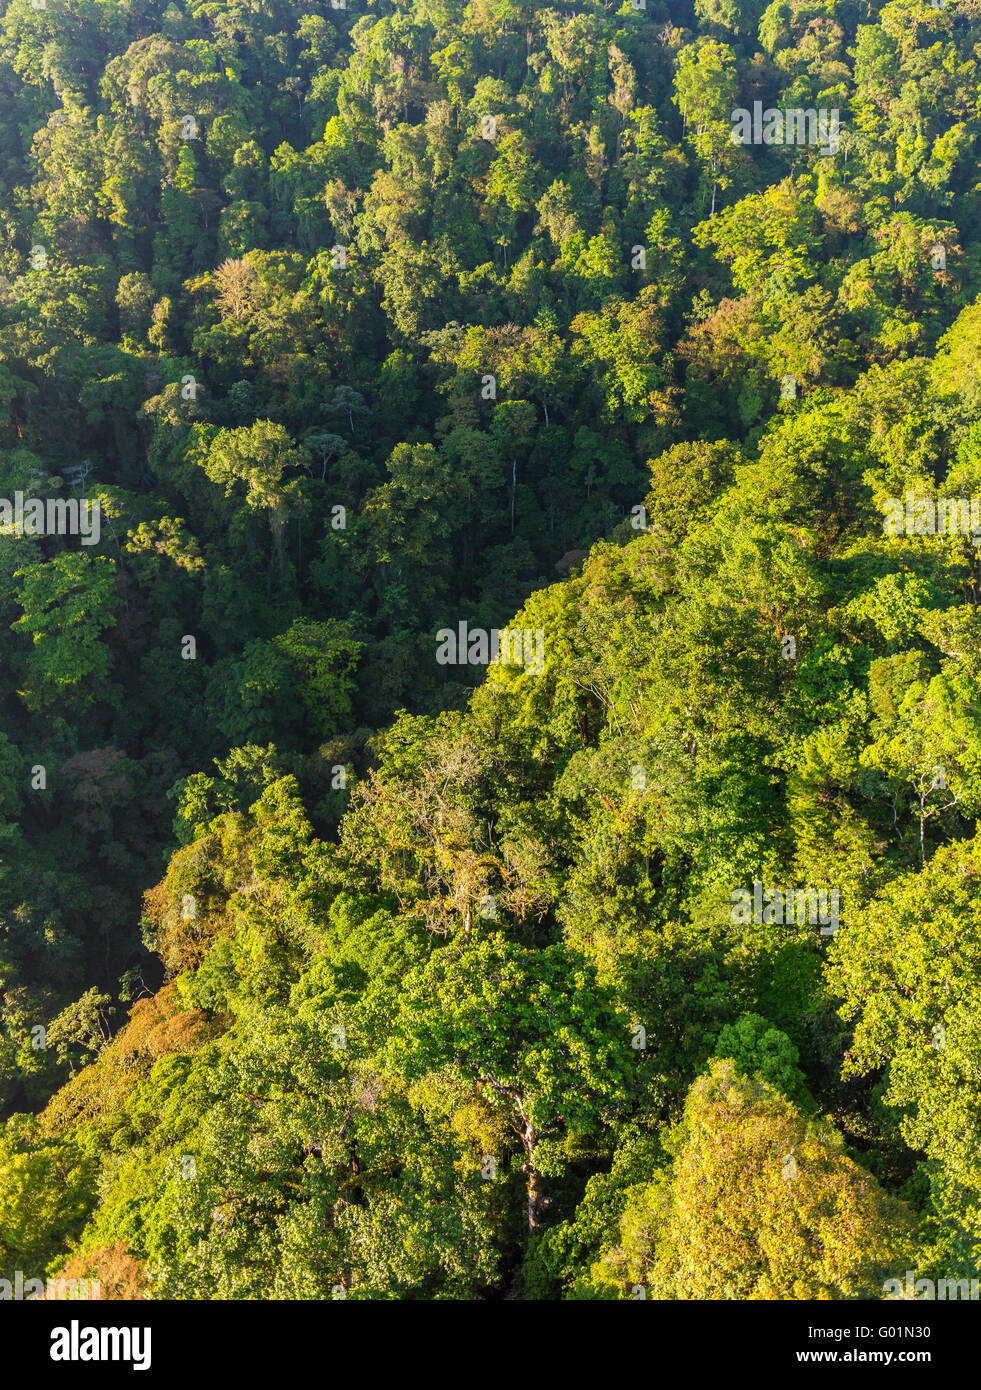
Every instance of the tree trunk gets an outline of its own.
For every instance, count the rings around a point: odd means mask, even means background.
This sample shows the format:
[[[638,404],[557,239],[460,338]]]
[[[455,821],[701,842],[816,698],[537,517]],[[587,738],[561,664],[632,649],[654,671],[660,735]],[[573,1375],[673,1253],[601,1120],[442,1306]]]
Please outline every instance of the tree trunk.
[[[535,1150],[538,1140],[538,1135],[527,1114],[521,1095],[515,1088],[501,1084],[491,1075],[485,1081],[500,1095],[507,1098],[514,1108],[517,1128],[526,1160],[521,1170],[526,1176],[526,1207],[529,1236],[536,1234],[539,1228],[541,1216],[548,1202],[543,1194],[540,1174],[535,1163]]]
[[[536,1234],[539,1228],[543,1199],[540,1175],[532,1163],[524,1164],[524,1170],[527,1175],[527,1215],[529,1236]]]
[[[280,581],[282,581],[285,571],[284,538],[285,519],[280,504],[270,507],[269,515],[274,555]]]
[[[530,1236],[535,1235],[539,1229],[542,1212],[547,1203],[543,1193],[541,1175],[537,1169],[534,1159],[534,1153],[538,1136],[528,1121],[522,1115],[523,1121],[521,1137],[526,1159],[523,1169],[526,1176],[527,1210],[528,1231]]]

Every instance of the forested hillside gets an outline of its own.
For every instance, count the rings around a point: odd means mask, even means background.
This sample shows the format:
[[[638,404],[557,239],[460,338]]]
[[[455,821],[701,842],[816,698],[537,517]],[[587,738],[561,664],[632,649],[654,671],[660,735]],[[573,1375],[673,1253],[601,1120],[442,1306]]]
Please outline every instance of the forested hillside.
[[[981,1278],[981,298],[981,3],[977,0],[311,0],[14,0],[0,6],[0,1254],[0,1276],[99,1278],[104,1297],[196,1299],[881,1299],[891,1279]],[[835,112],[833,141],[735,140],[734,112]],[[98,507],[98,534],[30,534],[11,520],[17,496]],[[524,660],[489,660],[483,635],[524,633]]]

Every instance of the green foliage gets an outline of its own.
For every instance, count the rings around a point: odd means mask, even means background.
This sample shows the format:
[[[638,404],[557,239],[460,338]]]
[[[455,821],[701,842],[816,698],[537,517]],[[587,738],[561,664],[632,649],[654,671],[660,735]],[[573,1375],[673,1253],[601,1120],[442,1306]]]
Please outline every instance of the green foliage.
[[[628,1189],[616,1240],[590,1271],[596,1297],[629,1296],[631,1286],[650,1287],[653,1296],[689,1299],[813,1299],[874,1297],[911,1255],[913,1222],[909,1212],[842,1151],[840,1140],[827,1123],[807,1124],[791,1104],[765,1084],[740,1078],[730,1063],[716,1062],[690,1091],[681,1122],[669,1141],[674,1154],[672,1165],[650,1181]]]
[[[699,0],[680,17],[655,6],[406,0],[353,13],[325,4],[158,6],[11,0],[0,21],[0,499],[100,500],[99,537],[0,531],[0,617],[9,637],[0,679],[0,1271],[70,1268],[164,1298],[629,1298],[636,1283],[662,1298],[875,1298],[895,1268],[979,1277],[977,817],[981,809],[981,569],[973,526],[887,528],[890,510],[979,498],[981,480],[976,159],[981,22],[972,7]],[[840,111],[841,147],[732,142],[733,111],[763,107]],[[436,633],[460,625],[541,635],[541,667],[438,663]],[[733,914],[756,887],[789,899],[835,895],[835,917]]]

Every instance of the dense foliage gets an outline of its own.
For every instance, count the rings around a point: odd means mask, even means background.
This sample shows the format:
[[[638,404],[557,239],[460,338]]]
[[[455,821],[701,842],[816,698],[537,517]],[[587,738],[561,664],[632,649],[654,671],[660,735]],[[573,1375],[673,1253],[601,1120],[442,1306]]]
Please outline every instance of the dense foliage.
[[[9,0],[0,29],[0,495],[99,499],[99,540],[0,531],[0,1235],[0,1274],[96,1276],[112,1296],[191,1298],[879,1298],[890,1276],[981,1277],[981,840],[981,559],[973,534],[883,526],[890,499],[981,498],[981,4],[976,0],[622,0],[206,0]],[[729,114],[757,103],[841,111],[841,146],[734,144]],[[436,633],[459,624],[543,633],[543,666],[439,664]],[[837,896],[836,927],[732,911],[733,895],[761,884]]]

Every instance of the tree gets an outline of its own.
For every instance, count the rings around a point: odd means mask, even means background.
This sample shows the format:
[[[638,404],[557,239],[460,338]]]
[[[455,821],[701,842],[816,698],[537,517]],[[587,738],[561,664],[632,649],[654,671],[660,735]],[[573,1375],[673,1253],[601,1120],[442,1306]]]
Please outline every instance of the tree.
[[[548,1202],[542,1179],[562,1172],[567,1162],[566,1142],[610,1121],[626,1097],[630,1053],[627,1019],[617,1017],[611,1000],[596,986],[591,969],[563,946],[528,951],[497,934],[444,948],[404,981],[399,1012],[382,1056],[410,1081],[442,1074],[459,1079],[475,1102],[502,1109],[520,1143],[526,1186],[526,1217],[529,1236],[538,1232]]]
[[[351,697],[356,687],[352,674],[364,644],[355,639],[347,625],[335,619],[320,623],[309,619],[297,619],[288,630],[274,639],[274,644],[289,663],[299,698],[305,710],[309,727],[317,738],[326,739],[341,731],[352,712]]]
[[[716,188],[727,189],[742,158],[732,140],[732,112],[736,106],[734,53],[731,48],[712,39],[701,38],[681,49],[676,60],[673,100],[682,115],[685,133],[707,174],[701,206],[711,199],[710,213],[714,214]]]
[[[28,633],[33,645],[25,660],[23,699],[30,709],[59,707],[64,700],[82,710],[107,693],[104,686],[111,664],[110,650],[100,638],[103,632],[114,625],[119,599],[115,587],[115,561],[101,556],[89,557],[78,551],[65,551],[44,562],[17,571],[15,577],[21,580],[19,601],[24,613],[12,626],[15,631]]]
[[[212,277],[222,315],[237,319],[245,318],[253,308],[258,282],[258,276],[254,266],[246,259],[236,259],[228,258],[216,269]]]
[[[250,509],[268,511],[274,554],[281,581],[285,578],[284,534],[291,499],[296,495],[296,487],[284,478],[288,470],[304,468],[306,461],[305,452],[294,444],[288,431],[283,426],[261,419],[251,426],[219,430],[210,441],[202,459],[202,465],[211,480],[224,486],[226,496],[230,496],[238,483],[246,484],[246,504]]]
[[[354,434],[354,414],[365,415],[368,411],[364,404],[363,396],[353,388],[347,385],[340,385],[333,388],[330,398],[322,406],[323,412],[329,415],[340,414],[346,414],[348,418],[350,431]]]
[[[671,1142],[675,1157],[669,1169],[629,1191],[617,1242],[592,1269],[593,1285],[604,1296],[629,1295],[629,1285],[646,1285],[656,1297],[691,1299],[849,1299],[881,1296],[884,1280],[907,1267],[914,1225],[912,1214],[844,1153],[840,1140],[827,1123],[810,1124],[769,1085],[740,1076],[731,1062],[716,1061],[691,1089],[678,1131]]]
[[[938,848],[920,871],[897,878],[870,902],[859,920],[835,941],[828,968],[829,981],[840,1001],[841,1015],[852,1023],[855,1032],[843,1065],[846,1076],[866,1075],[875,1068],[886,1070],[885,1099],[896,1108],[899,1130],[911,1148],[927,1153],[933,1206],[941,1225],[939,1260],[950,1270],[975,1274],[981,1254],[981,1169],[978,1162],[981,1120],[975,1077],[981,1056],[981,1007],[976,964],[981,948],[981,930],[977,886],[981,863],[977,838]]]

